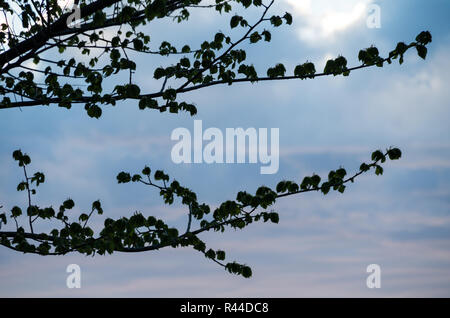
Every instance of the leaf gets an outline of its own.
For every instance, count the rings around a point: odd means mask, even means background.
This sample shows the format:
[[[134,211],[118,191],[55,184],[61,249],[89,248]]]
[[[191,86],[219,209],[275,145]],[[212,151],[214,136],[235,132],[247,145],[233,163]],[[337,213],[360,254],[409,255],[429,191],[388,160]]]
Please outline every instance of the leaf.
[[[237,27],[239,23],[242,19],[242,17],[237,15],[236,15],[232,17],[230,21],[230,27],[233,28]]]
[[[266,30],[265,29],[262,33],[262,34],[264,37],[264,41],[269,42],[270,42],[272,37],[270,32]]]
[[[245,265],[242,269],[242,276],[245,278],[250,278],[252,275],[252,271],[250,267],[246,266]]]
[[[322,185],[321,190],[324,195],[328,194],[330,190],[330,184],[328,182],[324,182]]]
[[[292,15],[290,13],[286,12],[283,18],[286,20],[286,24],[291,25],[293,21]]]
[[[225,252],[220,250],[219,249],[216,253],[217,257],[217,259],[221,261],[225,260],[226,256]]]
[[[101,117],[102,112],[101,108],[96,105],[91,105],[91,106],[87,108],[87,113],[89,117],[93,118],[97,118],[97,119]]]
[[[269,214],[270,221],[273,223],[277,223],[275,224],[279,223],[279,217],[278,213],[273,212]]]
[[[280,193],[285,192],[287,188],[286,186],[286,182],[284,181],[282,181],[278,183],[276,187],[276,191]]]
[[[397,160],[401,158],[402,154],[401,150],[397,148],[389,149],[387,153],[390,160]]]
[[[22,211],[19,207],[15,206],[11,209],[12,217],[17,217],[21,215],[22,215]]]
[[[272,16],[270,19],[271,24],[275,27],[278,27],[282,25],[282,21],[281,17],[277,16]]]
[[[142,175],[143,174],[148,176],[149,174],[150,176],[151,170],[150,168],[146,166],[142,171]]]
[[[377,165],[376,167],[375,174],[378,175],[382,175],[383,173],[383,168],[381,166]]]
[[[423,59],[425,60],[427,55],[427,48],[423,45],[417,45],[416,47],[418,55]]]
[[[87,221],[89,217],[87,214],[84,213],[80,215],[79,218],[80,221],[83,222]]]
[[[117,176],[118,183],[127,183],[131,181],[131,175],[128,173],[124,172],[120,172]]]
[[[261,35],[256,31],[255,32],[251,34],[250,39],[250,43],[256,43],[262,39]]]
[[[63,202],[63,207],[66,209],[72,209],[75,205],[74,201],[71,199],[67,199],[67,200]]]
[[[3,213],[1,214],[0,215],[0,224],[5,224],[5,225],[7,224],[7,220],[6,215],[7,214]]]
[[[360,167],[360,170],[364,172],[368,171],[370,168],[370,166],[365,163],[362,163]]]
[[[428,31],[423,31],[416,37],[416,41],[424,45],[428,44],[428,43],[432,42],[432,36],[430,32]]]
[[[217,254],[213,251],[215,250],[209,249],[205,254],[206,257],[208,258],[215,259],[216,255]]]

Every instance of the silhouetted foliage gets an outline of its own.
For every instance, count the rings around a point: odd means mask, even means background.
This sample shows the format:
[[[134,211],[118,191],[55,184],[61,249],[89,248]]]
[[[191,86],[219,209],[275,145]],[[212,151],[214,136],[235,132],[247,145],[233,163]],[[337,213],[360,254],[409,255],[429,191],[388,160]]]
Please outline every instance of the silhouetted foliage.
[[[181,100],[184,93],[216,85],[281,80],[312,79],[323,76],[349,76],[352,71],[373,66],[382,67],[396,59],[402,64],[406,52],[413,47],[424,60],[427,54],[427,45],[432,40],[430,32],[423,31],[409,45],[401,42],[383,58],[375,46],[360,50],[358,56],[361,65],[348,67],[346,58],[342,56],[329,60],[322,72],[317,72],[314,63],[306,62],[295,67],[290,76],[282,63],[269,67],[262,76],[247,59],[247,54],[239,45],[245,42],[252,44],[271,41],[273,30],[283,25],[292,25],[292,17],[288,12],[277,16],[269,13],[274,1],[250,0],[217,0],[206,4],[200,0],[80,0],[73,11],[66,11],[57,0],[20,0],[8,1],[0,0],[3,17],[0,35],[0,109],[19,107],[43,107],[52,104],[69,109],[74,105],[83,104],[89,117],[100,118],[104,107],[133,99],[141,110],[151,109],[176,113],[183,111],[195,116],[197,109],[192,102]],[[169,227],[163,220],[136,212],[133,216],[105,220],[103,229],[97,235],[88,225],[94,214],[104,214],[100,201],[93,202],[89,212],[79,215],[77,220],[70,219],[66,212],[76,205],[72,199],[65,200],[56,211],[51,207],[40,207],[31,200],[38,186],[46,181],[43,172],[28,173],[31,158],[20,150],[14,151],[13,158],[23,170],[24,178],[16,190],[25,192],[29,201],[24,211],[16,205],[9,212],[0,214],[0,228],[8,224],[16,229],[0,231],[0,244],[16,251],[46,255],[61,255],[74,252],[90,255],[118,252],[139,252],[156,250],[166,247],[192,247],[230,272],[247,277],[253,275],[249,266],[234,262],[225,262],[225,251],[210,249],[198,236],[205,231],[224,232],[227,228],[242,229],[254,222],[279,222],[279,214],[270,209],[279,198],[320,190],[325,196],[332,190],[343,193],[349,183],[362,174],[373,169],[378,176],[383,173],[382,165],[388,159],[395,160],[401,158],[401,151],[394,147],[385,151],[375,150],[369,163],[363,163],[355,173],[349,176],[344,168],[331,171],[324,180],[318,175],[307,176],[300,182],[283,180],[274,189],[262,186],[253,194],[243,191],[238,193],[235,200],[224,201],[216,210],[198,200],[196,193],[172,179],[164,172],[146,167],[139,173],[120,172],[117,176],[118,183],[138,182],[158,191],[166,205],[178,200],[186,207],[187,224],[184,230]],[[194,49],[188,44],[178,48],[166,41],[155,47],[145,29],[145,25],[159,19],[173,19],[173,23],[182,23],[189,18],[191,9],[213,10],[230,15],[230,29],[242,29],[242,35],[236,39],[222,32],[218,32]],[[146,92],[132,79],[137,66],[129,52],[163,56],[180,56],[178,62],[155,68],[152,77],[161,84],[159,91]],[[237,14],[231,14],[232,6],[260,11],[260,18],[253,22]],[[56,227],[47,233],[36,232],[37,221],[51,222]],[[103,87],[105,79],[116,84],[109,92]],[[114,26],[124,26],[116,33],[109,33],[104,30]],[[44,74],[44,84],[34,80],[37,73]],[[19,19],[21,25],[11,22],[14,16]],[[25,218],[28,224],[21,225],[21,216]],[[34,68],[24,64],[33,60]],[[73,21],[78,14],[82,22]],[[53,53],[49,59],[47,52]]]

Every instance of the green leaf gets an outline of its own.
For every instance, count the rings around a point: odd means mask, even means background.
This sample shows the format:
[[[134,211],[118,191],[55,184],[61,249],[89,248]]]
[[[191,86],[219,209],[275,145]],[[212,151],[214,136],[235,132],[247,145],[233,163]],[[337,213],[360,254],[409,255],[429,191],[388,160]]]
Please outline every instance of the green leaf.
[[[103,214],[103,210],[101,206],[101,202],[98,200],[97,200],[92,203],[92,208],[93,210],[97,210],[97,212],[99,215]]]
[[[321,180],[320,176],[316,175],[313,175],[310,179],[310,184],[314,187],[318,187],[319,184]]]
[[[83,222],[87,221],[89,217],[87,214],[84,213],[80,215],[79,218],[80,221]]]
[[[12,217],[17,217],[21,215],[22,215],[22,211],[19,207],[15,206],[11,209]]]
[[[251,268],[247,266],[243,266],[242,271],[242,276],[245,278],[250,278],[252,276],[252,272]]]
[[[278,213],[273,212],[269,214],[269,217],[272,223],[277,223],[275,224],[279,223],[279,217]]]
[[[221,261],[225,260],[226,256],[226,253],[223,251],[219,250],[216,252],[217,258],[217,259]]]
[[[376,167],[375,174],[378,175],[382,175],[383,173],[383,168],[381,166],[377,165]]]
[[[330,190],[330,186],[331,187],[329,183],[328,182],[324,182],[321,187],[321,190],[324,195],[328,194]]]
[[[261,35],[257,32],[256,31],[250,35],[250,43],[256,43],[262,39]]]
[[[422,59],[426,59],[427,53],[427,48],[423,45],[417,45],[416,48],[418,54]]]
[[[7,220],[6,215],[7,214],[3,213],[1,214],[0,215],[0,224],[5,224],[5,225],[7,224]]]
[[[125,84],[126,93],[126,97],[133,98],[138,98],[140,93],[140,89],[139,86],[132,84],[127,84],[126,86]]]
[[[271,24],[275,27],[278,27],[282,25],[282,21],[281,17],[277,16],[272,16],[270,19]]]
[[[264,41],[269,42],[271,41],[272,36],[270,32],[266,30],[265,29],[262,33],[262,34],[264,37]]]
[[[383,153],[379,150],[376,151],[372,153],[372,158],[371,156],[372,161],[379,161],[383,162],[385,161],[385,157]]]
[[[97,118],[97,119],[101,117],[102,113],[102,111],[100,107],[96,105],[91,105],[91,106],[87,108],[87,113],[89,117],[93,118]]]
[[[120,172],[117,176],[118,183],[127,183],[131,181],[131,175],[128,173],[124,172]]]
[[[370,168],[370,166],[365,163],[362,163],[360,167],[360,170],[364,172],[368,171]]]
[[[137,51],[141,51],[142,50],[144,45],[142,41],[143,40],[138,39],[134,39],[133,42],[134,49],[139,50]]]
[[[397,148],[389,149],[387,153],[390,160],[397,160],[401,158],[402,154],[401,150]]]
[[[159,79],[165,76],[166,74],[165,69],[160,67],[158,68],[156,68],[154,72],[154,77],[155,79]]]
[[[134,176],[133,174],[132,180],[133,182],[137,182],[141,180],[142,177],[140,175],[136,174]]]
[[[237,15],[236,15],[232,17],[230,21],[230,27],[233,28],[237,27],[239,23],[242,19],[242,17]]]
[[[290,13],[286,12],[283,18],[286,20],[286,24],[291,25],[293,20],[292,15]]]
[[[215,259],[216,255],[215,251],[211,249],[209,249],[205,254],[206,257],[208,258]]]
[[[191,50],[189,46],[188,45],[184,45],[186,46],[183,46],[182,51],[182,53],[189,53]]]
[[[285,192],[287,189],[286,182],[284,181],[282,181],[278,183],[276,187],[276,191],[280,193]]]
[[[429,31],[423,31],[416,37],[416,41],[424,45],[428,44],[428,43],[432,42],[432,36]]]
[[[27,183],[25,182],[20,182],[17,187],[17,191],[23,191],[27,189]]]
[[[63,202],[63,207],[66,209],[72,209],[75,205],[74,201],[71,199],[67,199],[67,200]]]
[[[150,175],[151,171],[151,170],[150,168],[146,166],[142,171],[143,176],[144,175],[148,175],[146,176]]]

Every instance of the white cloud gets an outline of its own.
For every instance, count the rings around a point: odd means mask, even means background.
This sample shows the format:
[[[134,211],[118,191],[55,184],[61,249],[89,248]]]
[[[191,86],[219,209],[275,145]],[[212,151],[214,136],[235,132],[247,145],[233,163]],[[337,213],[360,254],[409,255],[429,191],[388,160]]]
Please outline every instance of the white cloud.
[[[349,29],[366,16],[367,6],[371,1],[369,0],[335,0],[331,1],[327,0],[285,0],[293,10],[293,14],[297,16],[300,23],[298,26],[298,32],[300,39],[312,45],[316,45],[324,41],[334,40],[337,34]]]

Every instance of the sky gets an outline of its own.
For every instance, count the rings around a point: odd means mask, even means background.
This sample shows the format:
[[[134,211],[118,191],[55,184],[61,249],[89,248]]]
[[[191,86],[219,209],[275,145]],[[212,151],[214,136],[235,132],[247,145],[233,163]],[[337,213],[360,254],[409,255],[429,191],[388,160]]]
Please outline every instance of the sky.
[[[101,119],[89,119],[82,106],[66,110],[55,106],[2,110],[0,118],[0,204],[5,212],[15,205],[26,206],[26,197],[14,189],[23,176],[10,155],[18,147],[32,157],[32,171],[43,171],[47,176],[35,199],[41,206],[58,206],[69,196],[77,203],[73,214],[85,212],[96,199],[101,200],[106,215],[94,219],[93,227],[100,227],[105,217],[129,216],[135,211],[162,218],[174,226],[185,227],[187,214],[181,205],[165,206],[156,191],[136,184],[118,185],[115,178],[119,171],[139,172],[145,165],[164,170],[197,193],[200,200],[214,206],[235,196],[241,190],[254,191],[261,185],[274,186],[282,179],[302,180],[304,176],[316,173],[323,175],[343,165],[349,172],[357,171],[361,162],[370,160],[371,151],[396,146],[404,152],[401,160],[387,163],[382,177],[370,173],[359,178],[343,194],[335,193],[325,196],[315,192],[279,200],[273,208],[281,215],[279,224],[254,224],[241,231],[201,234],[211,248],[225,250],[229,259],[250,265],[254,271],[251,280],[231,275],[193,249],[165,249],[155,252],[88,257],[76,254],[54,257],[21,254],[0,247],[0,297],[63,297],[450,297],[450,102],[449,80],[450,28],[448,21],[450,2],[443,0],[420,1],[410,0],[383,1],[357,0],[278,0],[271,10],[273,14],[293,13],[293,25],[274,30],[271,44],[246,45],[248,60],[258,67],[271,66],[283,61],[288,70],[309,59],[321,70],[328,58],[344,55],[351,65],[358,65],[357,55],[360,49],[376,45],[384,56],[400,41],[411,42],[420,31],[429,30],[433,36],[426,61],[409,51],[403,63],[355,71],[348,77],[320,78],[310,81],[283,81],[214,87],[186,94],[183,98],[196,104],[199,113],[194,117],[139,110],[136,102],[130,101],[104,108]],[[261,175],[259,164],[174,164],[169,156],[175,143],[170,137],[174,129],[184,127],[193,132],[193,119],[202,120],[204,128],[280,128],[280,164],[277,174]],[[174,43],[200,43],[220,30],[229,32],[228,19],[201,9],[194,11],[189,22],[178,25],[168,20],[157,22],[148,29],[156,48],[165,38]],[[150,79],[154,68],[168,62],[153,56],[136,56],[138,68],[134,79],[148,91],[157,90],[160,84]],[[78,264],[81,269],[81,289],[69,289],[66,285],[68,264]],[[366,267],[377,263],[381,269],[381,289],[368,289]],[[367,28],[368,8],[374,3],[380,8],[381,28]],[[250,20],[258,19],[259,10],[236,7],[233,12],[246,14]]]

